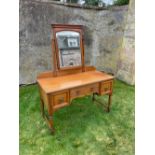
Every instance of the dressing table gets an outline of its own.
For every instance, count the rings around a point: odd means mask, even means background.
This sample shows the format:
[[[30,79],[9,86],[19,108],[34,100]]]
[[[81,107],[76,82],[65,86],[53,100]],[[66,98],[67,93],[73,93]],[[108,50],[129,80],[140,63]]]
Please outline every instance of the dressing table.
[[[83,29],[82,25],[72,25],[56,24],[52,24],[53,35],[53,39],[51,40],[52,44],[53,60],[53,71],[49,71],[39,74],[37,78],[37,82],[39,87],[41,103],[41,110],[43,118],[47,121],[50,131],[54,133],[53,116],[54,112],[62,108],[71,104],[71,102],[74,98],[81,97],[87,95],[93,95],[93,100],[95,100],[95,95],[109,95],[107,107],[107,112],[110,111],[112,91],[113,89],[113,81],[114,77],[111,75],[102,72],[96,71],[95,67],[91,66],[85,66],[84,59],[84,44]]]

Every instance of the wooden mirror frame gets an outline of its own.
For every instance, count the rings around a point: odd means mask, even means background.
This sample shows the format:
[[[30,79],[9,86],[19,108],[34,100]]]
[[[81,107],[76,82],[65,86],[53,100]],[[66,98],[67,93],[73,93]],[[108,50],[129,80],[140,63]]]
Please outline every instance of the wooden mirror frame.
[[[52,45],[53,57],[54,69],[54,73],[58,72],[59,71],[67,70],[76,69],[81,69],[81,71],[85,71],[84,56],[84,44],[83,33],[83,29],[82,25],[76,25],[60,24],[52,24],[51,27],[52,25],[53,34]],[[81,59],[81,65],[79,66],[63,67],[64,68],[60,67],[59,53],[59,51],[56,35],[57,32],[61,32],[63,31],[69,31],[78,32],[80,35],[80,43]]]

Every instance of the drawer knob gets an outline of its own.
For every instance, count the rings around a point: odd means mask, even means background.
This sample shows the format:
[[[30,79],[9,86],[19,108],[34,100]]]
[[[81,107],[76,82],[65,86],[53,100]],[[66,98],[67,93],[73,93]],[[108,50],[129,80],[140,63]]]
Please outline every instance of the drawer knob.
[[[104,88],[104,91],[107,91],[108,89],[109,88]]]
[[[90,91],[93,92],[94,90],[93,86],[91,89],[90,87]]]
[[[80,93],[79,89],[77,92],[76,90],[76,95],[79,95]]]
[[[63,98],[59,98],[58,102],[60,103],[64,102],[64,98],[62,97]]]

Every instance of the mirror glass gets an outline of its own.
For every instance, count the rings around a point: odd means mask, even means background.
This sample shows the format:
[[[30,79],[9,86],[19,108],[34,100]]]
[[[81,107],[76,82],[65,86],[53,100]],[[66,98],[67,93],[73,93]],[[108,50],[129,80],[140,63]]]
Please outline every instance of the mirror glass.
[[[62,32],[57,32],[56,35],[58,47],[59,54],[59,58],[60,66],[61,68],[66,67],[77,66],[81,66],[81,58],[80,41],[80,34],[79,32],[69,31],[60,31]]]

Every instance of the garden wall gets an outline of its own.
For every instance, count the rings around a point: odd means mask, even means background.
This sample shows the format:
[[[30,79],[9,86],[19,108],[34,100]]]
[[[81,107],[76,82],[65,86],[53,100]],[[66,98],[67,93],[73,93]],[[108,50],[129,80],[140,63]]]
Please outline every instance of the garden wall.
[[[135,83],[135,21],[134,23],[135,19],[135,0],[130,0],[130,4],[129,6],[127,19],[125,27],[124,35],[123,39],[122,46],[120,53],[120,61],[118,61],[118,71],[116,75],[116,77],[123,81],[132,85]]]
[[[20,84],[27,84],[36,82],[36,77],[40,72],[52,69],[52,63],[51,40],[51,23],[58,23],[79,24],[84,25],[85,43],[85,60],[86,64],[90,65],[94,65],[97,69],[112,73],[119,77],[125,81],[122,77],[123,74],[118,73],[124,64],[120,56],[123,52],[122,47],[122,43],[124,35],[124,31],[127,31],[128,27],[126,24],[127,15],[128,11],[128,6],[116,6],[105,10],[87,9],[56,4],[51,2],[45,1],[40,2],[35,0],[21,0],[19,13],[20,21],[19,25],[20,30],[19,34],[20,42],[20,69],[19,67],[20,75]],[[130,79],[125,82],[130,83]]]

